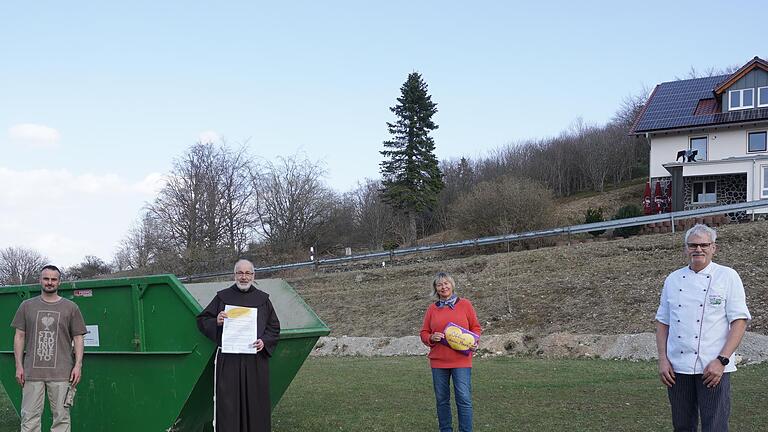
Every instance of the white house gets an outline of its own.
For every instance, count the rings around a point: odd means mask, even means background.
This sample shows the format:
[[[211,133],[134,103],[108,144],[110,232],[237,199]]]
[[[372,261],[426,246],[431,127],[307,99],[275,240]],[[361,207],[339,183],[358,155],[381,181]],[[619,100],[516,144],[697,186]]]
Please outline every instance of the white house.
[[[657,85],[635,121],[630,134],[647,136],[650,143],[650,181],[652,186],[661,181],[664,191],[671,181],[673,211],[756,200],[768,197],[768,61],[755,57],[733,74],[667,82]],[[677,158],[679,151],[697,150],[695,161],[688,162],[686,158]],[[768,213],[768,208],[754,211]]]

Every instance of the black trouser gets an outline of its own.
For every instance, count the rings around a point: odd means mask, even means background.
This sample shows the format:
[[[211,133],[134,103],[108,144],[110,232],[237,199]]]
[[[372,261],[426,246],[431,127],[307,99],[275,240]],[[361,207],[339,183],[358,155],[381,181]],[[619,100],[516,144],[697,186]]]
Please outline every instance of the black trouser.
[[[688,375],[676,373],[675,378],[675,384],[667,390],[671,406],[674,430],[676,432],[697,432],[699,413],[701,418],[702,432],[727,432],[730,412],[730,373],[724,373],[718,385],[712,388],[707,388],[703,381],[703,374]]]

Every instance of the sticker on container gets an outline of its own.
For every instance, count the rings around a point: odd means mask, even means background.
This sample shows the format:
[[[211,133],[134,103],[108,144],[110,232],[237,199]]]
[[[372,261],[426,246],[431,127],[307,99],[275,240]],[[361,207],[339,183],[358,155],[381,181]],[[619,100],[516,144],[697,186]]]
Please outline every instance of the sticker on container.
[[[74,290],[73,294],[75,298],[76,297],[92,297],[93,295],[92,290],[88,289],[89,290]]]
[[[98,325],[86,325],[87,332],[84,336],[84,346],[90,346],[97,347],[100,345],[99,340],[99,329]]]

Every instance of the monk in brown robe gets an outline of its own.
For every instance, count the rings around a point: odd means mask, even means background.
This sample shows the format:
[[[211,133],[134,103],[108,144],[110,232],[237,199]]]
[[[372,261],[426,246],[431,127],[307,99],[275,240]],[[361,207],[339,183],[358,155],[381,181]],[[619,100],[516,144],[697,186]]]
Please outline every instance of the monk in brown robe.
[[[249,260],[239,260],[235,266],[235,284],[218,292],[211,302],[197,317],[197,323],[201,332],[217,344],[215,363],[214,398],[215,402],[214,417],[214,431],[219,432],[266,432],[271,430],[271,405],[269,393],[269,360],[277,344],[280,331],[280,324],[268,294],[258,289],[253,285],[254,275],[254,266]],[[251,345],[258,351],[254,354],[233,354],[223,353],[221,349],[223,324],[228,315],[224,311],[226,305],[257,308],[257,340]]]

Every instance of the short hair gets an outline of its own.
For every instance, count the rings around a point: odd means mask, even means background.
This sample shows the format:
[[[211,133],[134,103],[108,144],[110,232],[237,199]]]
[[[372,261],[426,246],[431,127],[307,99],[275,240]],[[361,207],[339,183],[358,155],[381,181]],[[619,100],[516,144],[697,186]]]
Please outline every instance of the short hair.
[[[448,281],[451,285],[455,294],[456,286],[455,281],[453,277],[449,273],[441,271],[437,273],[433,279],[432,285],[433,289],[433,295],[438,296],[436,288],[437,283],[442,280]]]
[[[710,239],[712,243],[716,243],[717,234],[716,230],[704,224],[696,224],[686,232],[684,239],[685,246],[687,244],[690,236],[699,234],[703,234],[707,235]]]
[[[249,264],[251,267],[252,272],[255,272],[255,267],[253,263],[249,260],[245,259],[239,259],[235,264],[234,266],[233,273],[235,273],[237,272],[237,268],[240,264],[244,262]]]
[[[42,268],[40,272],[42,274],[43,271],[48,270],[56,271],[58,274],[60,279],[62,274],[62,273],[60,269],[57,266],[49,264],[42,267]]]

